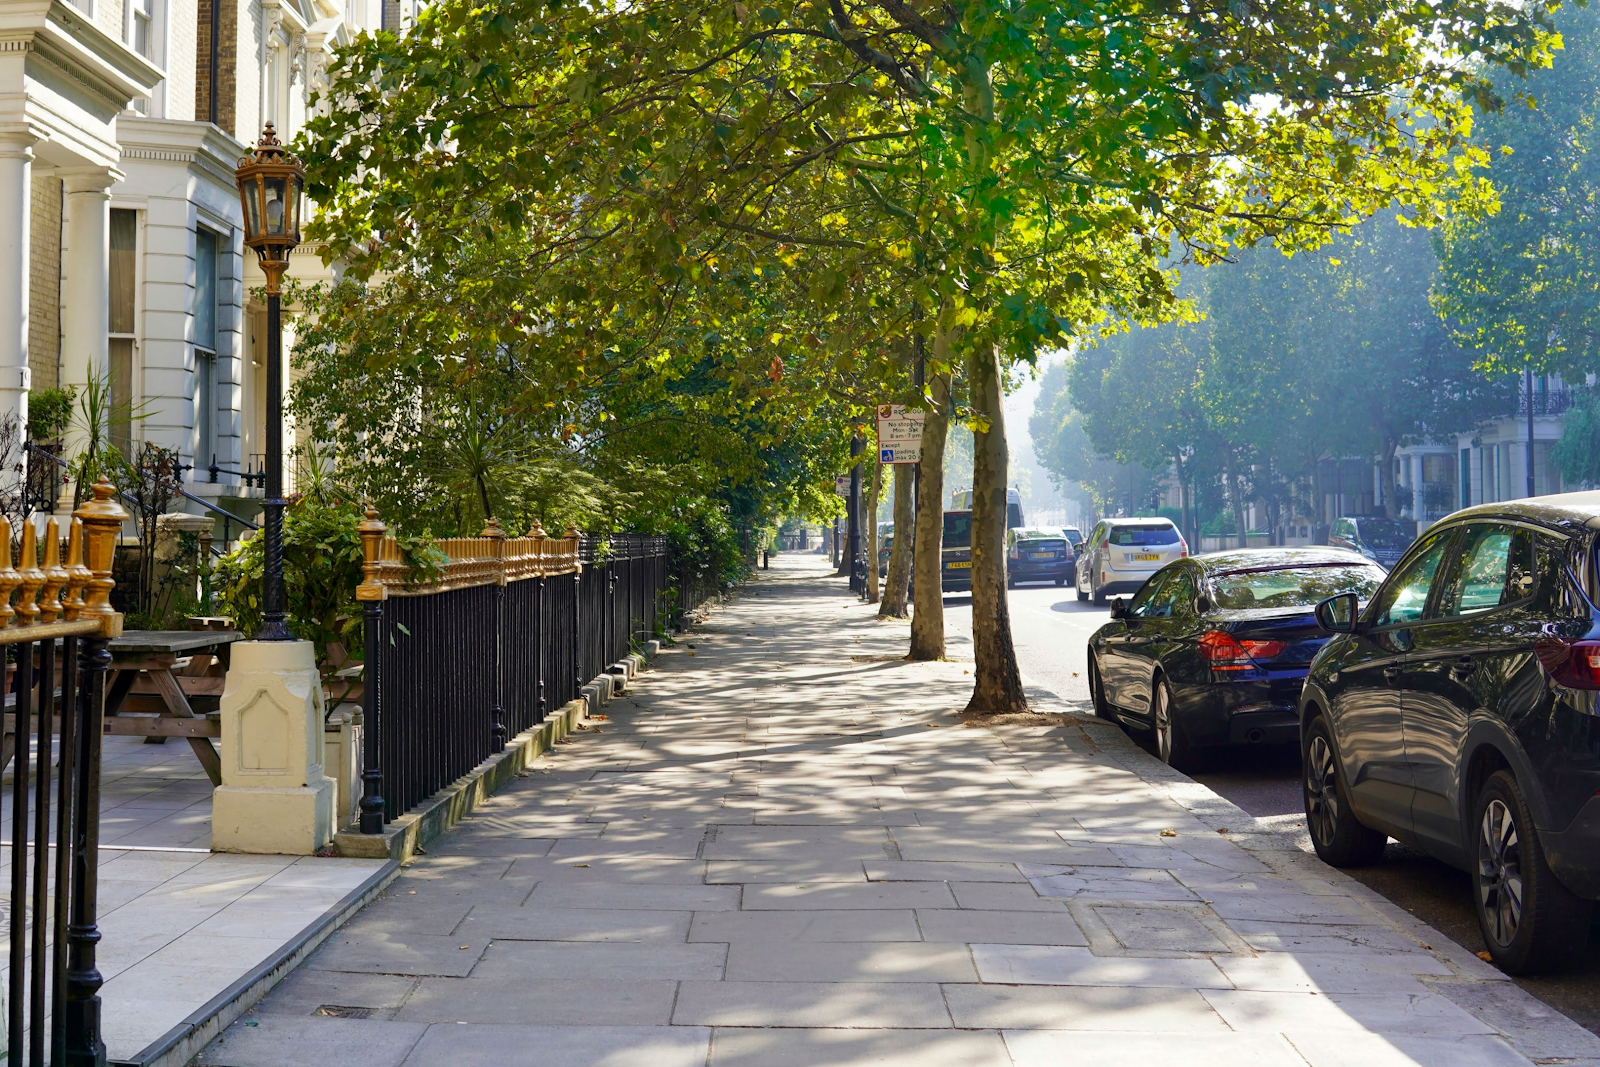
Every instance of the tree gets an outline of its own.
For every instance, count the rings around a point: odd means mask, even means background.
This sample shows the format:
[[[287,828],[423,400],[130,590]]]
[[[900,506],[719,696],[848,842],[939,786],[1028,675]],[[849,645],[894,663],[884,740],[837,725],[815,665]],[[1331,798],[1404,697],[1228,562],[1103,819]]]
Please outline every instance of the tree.
[[[1600,13],[1581,6],[1563,11],[1557,23],[1565,48],[1552,68],[1532,71],[1515,104],[1483,118],[1476,136],[1493,161],[1487,172],[1498,194],[1499,210],[1486,216],[1468,212],[1452,217],[1440,232],[1441,271],[1433,296],[1440,314],[1450,323],[1459,342],[1475,351],[1487,369],[1518,374],[1525,368],[1579,378],[1600,366],[1600,182],[1596,126],[1600,119]],[[1504,72],[1495,77],[1506,95],[1519,86]]]
[[[1442,189],[1477,195],[1457,164],[1470,130],[1471,106],[1499,100],[1465,57],[1517,67],[1545,61],[1550,44],[1544,3],[1430,6],[1387,0],[1284,0],[1267,10],[1230,2],[983,0],[932,7],[891,0],[786,1],[755,8],[706,0],[580,5],[515,0],[488,6],[448,0],[427,8],[405,40],[374,34],[345,52],[332,92],[344,106],[308,125],[313,194],[327,208],[315,233],[359,275],[407,262],[442,270],[470,243],[507,226],[526,234],[526,256],[502,264],[490,284],[541,288],[541,328],[574,328],[574,349],[589,349],[594,320],[633,329],[668,314],[684,288],[714,285],[732,264],[803,272],[813,301],[848,300],[857,278],[903,268],[899,303],[917,308],[932,344],[929,378],[958,373],[972,386],[970,418],[978,429],[974,492],[974,602],[1002,602],[1006,446],[992,383],[1002,370],[1107,314],[1152,321],[1172,310],[1171,279],[1159,268],[1175,241],[1203,262],[1270,236],[1288,248],[1320,244],[1331,231],[1397,202],[1429,219]],[[1002,613],[973,615],[979,649],[973,712],[1012,711],[1024,706]],[[918,615],[931,593],[919,552]]]

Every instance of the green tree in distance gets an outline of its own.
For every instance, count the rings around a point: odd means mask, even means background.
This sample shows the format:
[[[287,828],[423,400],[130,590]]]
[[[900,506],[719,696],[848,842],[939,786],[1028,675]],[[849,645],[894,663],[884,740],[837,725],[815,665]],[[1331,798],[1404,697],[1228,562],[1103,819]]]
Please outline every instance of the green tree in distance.
[[[1526,367],[1579,380],[1600,365],[1600,130],[1600,11],[1580,7],[1564,10],[1558,23],[1565,48],[1552,68],[1532,71],[1521,88],[1525,96],[1481,120],[1475,136],[1493,158],[1488,173],[1498,192],[1499,210],[1486,216],[1470,212],[1451,217],[1439,234],[1441,273],[1433,294],[1437,307],[1461,343],[1474,350],[1486,369],[1519,374]],[[1502,72],[1495,75],[1507,95],[1520,84]]]

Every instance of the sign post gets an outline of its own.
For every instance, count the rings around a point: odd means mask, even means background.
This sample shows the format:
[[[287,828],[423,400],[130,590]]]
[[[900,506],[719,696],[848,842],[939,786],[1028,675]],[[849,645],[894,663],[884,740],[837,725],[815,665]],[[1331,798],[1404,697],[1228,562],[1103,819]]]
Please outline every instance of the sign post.
[[[920,460],[920,442],[926,412],[920,409],[908,407],[902,404],[879,404],[876,409],[879,457],[880,462],[886,464],[917,464]]]

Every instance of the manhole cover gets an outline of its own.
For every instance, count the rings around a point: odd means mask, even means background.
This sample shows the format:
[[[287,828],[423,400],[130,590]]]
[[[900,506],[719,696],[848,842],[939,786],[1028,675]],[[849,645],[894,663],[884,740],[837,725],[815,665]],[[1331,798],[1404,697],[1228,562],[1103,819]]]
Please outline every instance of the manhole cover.
[[[330,1017],[358,1019],[366,1019],[372,1015],[373,1009],[365,1007],[360,1007],[333,1005],[323,1005],[314,1010],[314,1015]]]

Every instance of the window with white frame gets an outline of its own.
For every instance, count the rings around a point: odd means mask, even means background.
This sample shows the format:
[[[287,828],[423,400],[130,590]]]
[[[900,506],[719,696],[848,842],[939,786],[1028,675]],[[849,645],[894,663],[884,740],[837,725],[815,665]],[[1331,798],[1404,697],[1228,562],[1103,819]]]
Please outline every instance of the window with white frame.
[[[221,235],[201,227],[196,230],[195,278],[193,316],[194,330],[194,389],[195,467],[204,468],[215,462],[216,440],[215,430],[216,412],[215,386],[218,345],[218,303],[222,242]]]
[[[126,209],[111,209],[110,214],[109,257],[109,331],[108,342],[109,382],[109,424],[107,428],[111,442],[126,456],[131,450],[131,429],[134,418],[134,382],[135,374],[138,211]]]

